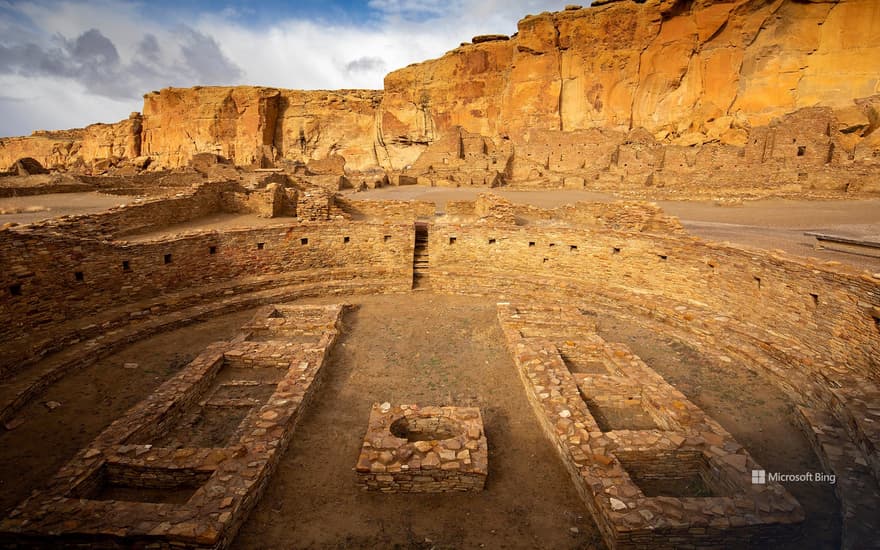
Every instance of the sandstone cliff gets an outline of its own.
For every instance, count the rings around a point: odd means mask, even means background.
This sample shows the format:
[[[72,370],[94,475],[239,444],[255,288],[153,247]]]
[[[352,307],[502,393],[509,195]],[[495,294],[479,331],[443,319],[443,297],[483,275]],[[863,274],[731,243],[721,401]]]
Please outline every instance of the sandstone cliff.
[[[80,168],[99,160],[120,159],[133,159],[141,155],[141,113],[132,113],[129,118],[114,124],[94,124],[81,129],[58,131],[38,131],[26,137],[0,138],[0,169],[5,169],[21,157],[32,157],[48,168]]]
[[[840,109],[852,107],[854,99],[880,94],[880,3],[873,0],[807,1],[703,0],[625,2],[525,17],[512,40],[463,45],[439,58],[393,72],[386,77],[382,119],[387,141],[422,142],[458,124],[470,132],[526,139],[531,130],[573,131],[594,128],[625,130],[642,127],[661,139],[690,145],[695,140],[718,139],[726,143],[743,144],[745,130],[801,108],[821,105]]]
[[[229,158],[237,165],[259,167],[328,162],[349,172],[385,170],[393,181],[454,185],[495,185],[570,186],[611,189],[626,185],[673,187],[685,183],[720,187],[743,185],[744,163],[752,170],[750,178],[778,188],[803,189],[879,190],[880,127],[880,1],[864,0],[611,0],[597,6],[524,17],[513,36],[480,36],[441,57],[387,74],[384,90],[298,91],[256,87],[169,88],[145,95],[143,117],[74,131],[0,140],[0,169],[27,155],[49,167],[71,167],[110,157],[149,156],[154,168],[184,166],[195,153],[210,152]]]

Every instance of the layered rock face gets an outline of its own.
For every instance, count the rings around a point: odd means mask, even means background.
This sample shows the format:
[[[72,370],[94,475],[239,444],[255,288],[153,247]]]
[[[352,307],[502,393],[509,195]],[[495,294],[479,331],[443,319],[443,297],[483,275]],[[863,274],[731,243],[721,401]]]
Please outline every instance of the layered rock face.
[[[423,141],[457,124],[472,132],[521,138],[533,130],[571,131],[597,128],[625,130],[641,127],[663,139],[680,140],[692,133],[740,145],[745,141],[741,130],[760,125],[801,108],[821,105],[836,108],[852,108],[853,100],[880,93],[880,4],[871,0],[843,0],[836,2],[728,0],[636,2],[620,1],[602,6],[529,16],[519,22],[517,34],[510,40],[461,46],[441,58],[405,68],[386,76],[383,120],[385,132],[403,141]]]
[[[4,169],[24,157],[32,157],[47,168],[79,168],[93,163],[97,160],[112,159],[133,159],[141,155],[141,113],[132,113],[129,118],[114,124],[94,124],[82,129],[59,131],[38,131],[26,137],[0,138],[0,168]]]
[[[198,87],[187,89],[169,88],[146,95],[144,107],[143,154],[154,157],[158,166],[173,167],[185,165],[195,152],[212,152],[233,160],[237,165],[267,167],[283,160],[306,162],[325,158],[333,154],[343,155],[348,167],[356,170],[377,165],[373,144],[376,109],[382,92],[354,90],[330,91],[305,91],[250,87]]]
[[[265,167],[296,163],[317,166],[329,160],[347,172],[386,171],[394,182],[419,182],[437,185],[492,185],[567,186],[610,189],[633,185],[674,187],[710,179],[715,188],[742,187],[746,164],[751,172],[749,179],[796,192],[801,189],[880,190],[875,171],[880,159],[880,28],[880,4],[874,0],[649,0],[644,3],[618,0],[595,6],[525,17],[512,37],[480,36],[441,57],[389,73],[383,90],[298,91],[253,87],[171,88],[145,95],[143,119],[131,119],[97,132],[89,129],[0,140],[0,167],[28,155],[48,166],[71,166],[113,156],[150,156],[154,168],[184,166],[196,152],[221,154],[240,166]]]

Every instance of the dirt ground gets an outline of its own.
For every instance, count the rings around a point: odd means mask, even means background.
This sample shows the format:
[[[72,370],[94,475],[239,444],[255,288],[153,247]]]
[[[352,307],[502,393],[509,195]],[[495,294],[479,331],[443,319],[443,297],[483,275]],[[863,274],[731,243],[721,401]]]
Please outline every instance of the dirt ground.
[[[102,211],[118,205],[130,202],[135,197],[103,194],[95,192],[82,192],[80,193],[66,193],[0,198],[0,225],[10,222],[21,224],[32,223],[43,220],[68,215],[88,214]]]
[[[360,306],[345,317],[345,331],[325,368],[323,385],[305,416],[265,495],[243,527],[233,548],[579,548],[600,546],[599,534],[548,439],[544,436],[528,402],[513,363],[503,343],[493,300],[417,293],[406,295],[364,297],[348,300]],[[485,491],[471,494],[419,495],[367,493],[357,488],[353,469],[363,440],[372,403],[385,402],[401,404],[480,406],[489,445],[489,472]]]

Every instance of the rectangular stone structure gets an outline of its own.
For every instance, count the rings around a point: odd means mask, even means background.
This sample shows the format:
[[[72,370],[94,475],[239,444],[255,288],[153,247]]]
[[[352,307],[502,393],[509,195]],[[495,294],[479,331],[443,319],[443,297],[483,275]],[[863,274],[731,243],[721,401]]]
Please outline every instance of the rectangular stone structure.
[[[799,503],[779,483],[752,484],[752,471],[763,469],[732,436],[622,344],[608,343],[590,329],[591,322],[575,308],[524,306],[499,303],[498,317],[529,399],[546,435],[553,442],[579,493],[592,514],[609,549],[636,548],[723,547],[771,546],[794,538],[804,515]]]
[[[166,383],[112,424],[55,475],[46,489],[36,493],[12,511],[0,524],[0,547],[125,547],[215,549],[227,547],[264,490],[294,432],[295,426],[314,391],[328,352],[336,339],[343,305],[324,306],[265,306],[231,342],[215,342]],[[310,327],[310,338],[285,339],[284,331],[274,331],[280,317],[295,325]]]
[[[394,406],[375,403],[371,410],[368,427],[356,467],[357,482],[365,490],[390,493],[403,492],[435,493],[461,491],[482,491],[488,472],[488,446],[479,409],[474,407],[421,407],[417,405]]]

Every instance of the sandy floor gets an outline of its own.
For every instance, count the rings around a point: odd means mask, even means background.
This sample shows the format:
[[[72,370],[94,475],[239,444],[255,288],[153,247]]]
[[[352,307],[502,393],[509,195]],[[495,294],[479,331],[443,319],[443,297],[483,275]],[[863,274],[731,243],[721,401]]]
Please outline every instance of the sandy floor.
[[[366,297],[355,300],[361,307],[346,318],[346,332],[326,366],[326,378],[312,410],[308,411],[265,496],[241,531],[234,548],[480,548],[579,548],[599,545],[598,533],[564,469],[531,410],[498,326],[494,301],[416,293],[410,295]],[[389,495],[362,492],[356,485],[353,469],[361,446],[372,402],[476,406],[482,410],[489,446],[489,475],[485,492],[445,495]]]

